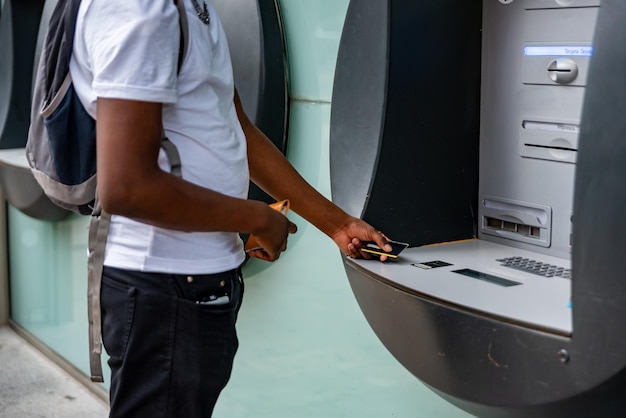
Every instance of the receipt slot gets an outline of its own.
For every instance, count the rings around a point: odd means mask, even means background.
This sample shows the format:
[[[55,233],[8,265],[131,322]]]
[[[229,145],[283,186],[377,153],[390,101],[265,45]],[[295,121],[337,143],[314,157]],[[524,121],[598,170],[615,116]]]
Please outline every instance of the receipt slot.
[[[620,0],[447,0],[407,2],[396,0],[352,0],[348,9],[337,62],[331,118],[331,183],[333,200],[351,214],[364,218],[394,239],[411,243],[396,261],[342,259],[350,284],[364,315],[378,337],[399,362],[436,393],[461,408],[479,417],[622,417],[626,384],[626,313],[626,284],[621,261],[626,250],[626,221],[622,214],[626,201],[626,142],[626,104],[619,86],[626,85],[626,75],[614,70],[625,66],[626,4]]]

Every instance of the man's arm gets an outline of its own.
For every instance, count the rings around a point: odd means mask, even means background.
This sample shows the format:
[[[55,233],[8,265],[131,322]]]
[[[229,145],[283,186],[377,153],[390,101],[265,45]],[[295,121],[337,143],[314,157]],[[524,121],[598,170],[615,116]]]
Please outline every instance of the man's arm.
[[[250,174],[252,181],[277,200],[289,199],[292,209],[320,230],[333,239],[341,251],[345,254],[352,257],[371,257],[366,253],[361,253],[360,248],[363,241],[375,241],[380,247],[390,251],[386,237],[382,233],[363,221],[349,215],[322,195],[303,179],[278,149],[274,145],[247,117],[236,92],[235,97],[235,104],[239,118],[247,140]],[[382,261],[387,257],[381,257]]]
[[[260,202],[230,197],[193,184],[162,170],[158,165],[162,124],[162,104],[128,100],[98,98],[97,107],[97,144],[98,194],[103,209],[109,213],[132,218],[155,226],[182,231],[223,231],[253,233],[267,251],[261,257],[270,261],[276,259],[285,248],[288,234],[295,232],[295,226],[284,216]]]

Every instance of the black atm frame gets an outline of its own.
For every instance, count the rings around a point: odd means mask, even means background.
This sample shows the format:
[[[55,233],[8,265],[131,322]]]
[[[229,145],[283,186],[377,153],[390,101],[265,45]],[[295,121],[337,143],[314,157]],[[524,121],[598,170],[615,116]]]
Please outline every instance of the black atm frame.
[[[626,140],[626,94],[626,73],[615,70],[626,66],[626,26],[626,1],[603,0],[600,8],[584,105],[576,171],[572,265],[573,334],[567,337],[495,319],[398,286],[393,280],[374,273],[345,257],[344,266],[357,301],[375,333],[397,360],[439,395],[468,412],[481,417],[619,417],[624,416],[626,380],[626,282],[622,262],[626,249],[626,218],[622,215],[626,202]],[[476,228],[478,122],[480,109],[480,38],[482,1],[459,0],[352,0],[348,10],[338,56],[331,117],[331,183],[333,200],[349,212],[376,225],[393,237],[417,245],[477,237]],[[406,51],[422,53],[418,59]]]

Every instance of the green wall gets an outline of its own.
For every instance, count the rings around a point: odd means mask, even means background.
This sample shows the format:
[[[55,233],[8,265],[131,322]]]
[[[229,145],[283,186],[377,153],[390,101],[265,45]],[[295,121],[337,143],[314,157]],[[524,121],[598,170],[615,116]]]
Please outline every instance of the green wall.
[[[349,287],[338,250],[332,241],[292,213],[291,218],[299,225],[299,233],[290,239],[288,251],[273,265],[252,259],[244,268],[246,287],[245,301],[240,313],[238,330],[241,343],[230,382],[219,401],[214,416],[231,418],[380,417],[464,417],[468,415],[440,399],[403,368],[387,351],[373,333],[362,314]],[[10,207],[9,214],[10,277],[13,319],[83,371],[88,371],[86,303],[86,219],[76,216],[54,224],[33,220]],[[290,74],[291,111],[288,158],[307,180],[325,195],[330,196],[329,163],[329,126],[333,76],[338,45],[348,0],[282,0],[281,6],[286,34]]]

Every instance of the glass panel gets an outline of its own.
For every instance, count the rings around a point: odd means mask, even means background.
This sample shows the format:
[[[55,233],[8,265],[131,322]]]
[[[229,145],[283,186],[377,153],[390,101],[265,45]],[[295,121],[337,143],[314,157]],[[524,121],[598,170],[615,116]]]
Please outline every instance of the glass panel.
[[[12,319],[86,374],[89,375],[88,341],[86,260],[87,256],[87,231],[88,217],[73,215],[66,220],[54,223],[37,220],[23,214],[13,207],[9,205],[8,216],[9,267]]]
[[[294,98],[304,98],[308,100],[316,100],[331,101],[332,89],[339,42],[349,0],[290,0],[280,2],[280,6],[286,38],[290,77],[290,95]]]

